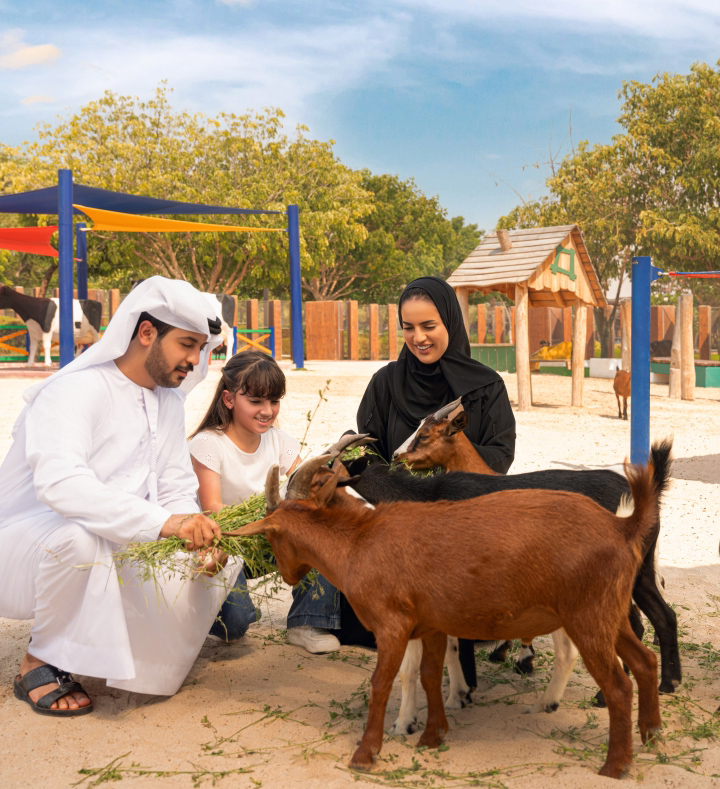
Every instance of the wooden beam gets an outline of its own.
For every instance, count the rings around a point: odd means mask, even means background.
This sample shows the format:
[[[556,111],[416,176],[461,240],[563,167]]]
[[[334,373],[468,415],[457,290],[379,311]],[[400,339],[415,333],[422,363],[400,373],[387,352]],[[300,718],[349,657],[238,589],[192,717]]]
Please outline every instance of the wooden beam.
[[[375,303],[369,305],[369,354],[370,360],[379,360],[379,305]]]
[[[469,335],[470,331],[469,308],[469,304],[468,300],[469,294],[469,289],[465,287],[456,287],[454,290],[459,303],[466,331]]]
[[[556,305],[560,308],[565,308],[566,306],[565,302],[562,295],[560,291],[553,291],[552,294],[554,298]]]
[[[109,304],[108,321],[110,321],[116,312],[119,307],[120,303],[120,293],[119,289],[111,289],[109,292]]]
[[[397,304],[393,303],[387,305],[388,309],[388,358],[392,361],[397,359],[398,355],[398,329]]]
[[[486,337],[486,306],[484,303],[477,305],[478,344],[482,344],[485,343]]]
[[[622,359],[621,364],[623,371],[631,372],[631,350],[632,322],[631,318],[632,312],[632,304],[631,299],[624,299],[620,302],[622,322]]]
[[[579,297],[576,302],[573,331],[572,360],[572,387],[571,406],[582,407],[583,403],[583,392],[585,361],[585,351],[587,328],[587,310],[584,302]]]
[[[282,357],[282,304],[280,300],[270,300],[268,303],[268,325],[274,327],[274,357],[278,362]]]
[[[683,293],[679,298],[683,300],[681,332],[681,399],[690,401],[694,400],[695,378],[693,333],[693,298],[692,293]]]
[[[359,329],[358,302],[354,300],[347,301],[347,320],[348,324],[347,328],[348,336],[348,358],[351,360],[359,360]]]
[[[528,296],[528,287],[526,283],[522,283],[515,286],[515,335],[516,363],[518,394],[518,411],[531,411],[532,403],[532,391],[531,384],[528,318],[529,301]]]
[[[255,329],[259,328],[259,318],[258,299],[248,299],[246,302],[246,329]]]
[[[503,342],[504,328],[504,323],[503,306],[495,306],[494,311],[494,340],[496,344]]]
[[[711,318],[711,306],[699,306],[698,310],[699,314],[699,326],[698,339],[699,359],[704,360],[711,360],[710,338]]]
[[[683,303],[679,297],[677,307],[674,314],[675,319],[670,358],[669,381],[669,389],[668,396],[673,399],[679,399],[681,395],[681,332]]]

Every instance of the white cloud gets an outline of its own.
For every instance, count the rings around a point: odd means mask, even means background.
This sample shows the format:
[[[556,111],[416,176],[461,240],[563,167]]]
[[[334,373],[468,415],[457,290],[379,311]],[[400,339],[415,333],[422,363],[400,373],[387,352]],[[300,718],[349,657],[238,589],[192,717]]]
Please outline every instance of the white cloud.
[[[210,114],[223,111],[239,113],[276,105],[286,111],[288,128],[308,120],[308,107],[315,97],[333,95],[364,82],[366,78],[385,69],[395,54],[404,47],[403,27],[393,21],[369,18],[361,22],[287,29],[269,26],[219,35],[169,34],[160,39],[155,31],[90,29],[81,31],[65,29],[65,40],[83,40],[82,50],[68,52],[51,76],[28,73],[16,84],[4,84],[4,92],[14,92],[17,98],[50,92],[75,110],[84,102],[96,99],[107,90],[148,98],[161,80],[166,79],[175,92],[173,103],[178,109],[189,104]]]
[[[512,22],[546,22],[555,25],[559,33],[564,28],[571,27],[579,32],[590,36],[615,31],[668,40],[717,40],[717,29],[720,22],[720,5],[714,0],[591,0],[392,0],[395,6],[434,14],[445,24],[470,22],[512,33]]]
[[[46,94],[37,94],[26,97],[21,100],[21,104],[26,106],[41,103],[52,103],[56,100],[53,97]]]
[[[54,45],[48,44],[29,46],[24,42],[22,30],[11,30],[0,36],[0,70],[19,70],[34,66],[56,61],[60,54],[60,49]]]

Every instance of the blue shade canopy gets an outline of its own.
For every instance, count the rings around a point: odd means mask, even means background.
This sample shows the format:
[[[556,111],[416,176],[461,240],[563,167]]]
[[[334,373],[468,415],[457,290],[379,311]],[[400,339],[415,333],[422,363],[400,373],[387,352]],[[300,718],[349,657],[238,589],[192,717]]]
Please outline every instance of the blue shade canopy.
[[[189,203],[134,195],[74,184],[73,189],[73,202],[90,207],[133,214],[188,214],[205,215],[216,214],[236,215],[251,214],[284,214],[284,211],[262,210]],[[11,195],[0,195],[0,213],[33,214],[45,214],[56,215],[58,211],[58,186],[45,188]],[[74,214],[83,213],[74,208]]]

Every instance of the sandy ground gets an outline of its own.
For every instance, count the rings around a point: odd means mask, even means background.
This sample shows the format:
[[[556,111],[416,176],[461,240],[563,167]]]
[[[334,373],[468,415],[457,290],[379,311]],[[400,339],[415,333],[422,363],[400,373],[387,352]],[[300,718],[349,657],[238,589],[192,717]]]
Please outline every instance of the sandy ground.
[[[120,778],[130,786],[186,787],[205,785],[236,787],[350,787],[358,781],[390,786],[591,787],[613,784],[595,775],[602,762],[608,724],[607,712],[589,707],[593,681],[579,662],[560,708],[553,714],[523,715],[548,680],[552,663],[552,641],[540,638],[536,671],[530,678],[520,678],[509,665],[493,666],[477,648],[480,683],[473,705],[450,716],[451,728],[443,750],[420,752],[413,747],[418,735],[386,739],[375,770],[367,775],[349,773],[346,766],[366,721],[369,681],[376,657],[371,650],[344,647],[339,654],[314,656],[285,643],[283,631],[290,593],[286,589],[276,600],[258,599],[264,616],[239,643],[229,646],[206,642],[182,690],[172,699],[157,699],[107,689],[99,679],[82,679],[95,701],[95,714],[71,720],[43,719],[12,697],[12,680],[27,643],[30,623],[0,620],[0,712],[4,746],[0,760],[0,787],[92,786]],[[652,385],[652,437],[675,436],[674,482],[663,507],[660,556],[667,597],[679,614],[684,683],[673,696],[661,696],[666,741],[655,748],[642,748],[637,732],[632,779],[647,787],[720,786],[720,716],[712,716],[720,697],[720,652],[716,651],[720,596],[717,518],[720,505],[720,391],[697,389],[695,402],[669,401],[666,386]],[[585,379],[585,408],[570,408],[570,378],[533,376],[534,410],[518,415],[518,439],[514,472],[546,468],[595,468],[618,465],[629,452],[629,423],[618,420],[611,380]],[[307,433],[308,449],[314,452],[355,426],[354,415],[366,383],[380,363],[308,363],[309,371],[288,371],[288,394],[281,410],[281,426],[301,439],[326,381],[330,387]],[[12,424],[22,405],[21,394],[31,379],[4,379],[0,381],[0,458],[8,451]],[[216,369],[188,400],[187,426],[194,427],[218,378]],[[392,724],[399,705],[400,689],[397,682],[387,710],[386,729]],[[511,400],[516,403],[515,378],[505,375]]]

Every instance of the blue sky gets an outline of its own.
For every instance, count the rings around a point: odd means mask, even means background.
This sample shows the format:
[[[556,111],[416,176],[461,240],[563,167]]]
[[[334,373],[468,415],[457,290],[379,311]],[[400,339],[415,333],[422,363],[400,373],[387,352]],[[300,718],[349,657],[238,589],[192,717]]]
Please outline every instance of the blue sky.
[[[14,145],[33,138],[35,124],[69,114],[107,91],[148,98],[162,79],[172,86],[174,107],[212,114],[278,106],[286,112],[288,130],[305,123],[314,138],[336,140],[336,153],[348,166],[414,177],[425,194],[438,195],[451,217],[458,214],[488,230],[522,199],[532,199],[543,194],[549,153],[567,152],[570,125],[574,141],[608,142],[617,131],[618,93],[623,80],[650,81],[659,71],[686,73],[695,61],[715,64],[720,58],[720,4],[715,0],[388,0],[373,2],[342,0],[128,0],[121,2],[0,0],[0,141]]]

